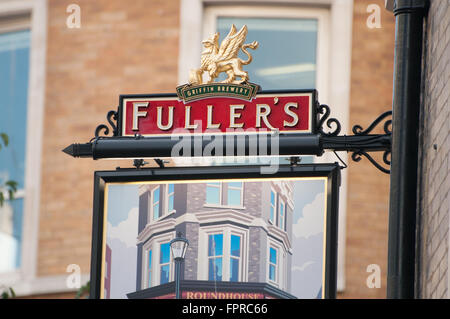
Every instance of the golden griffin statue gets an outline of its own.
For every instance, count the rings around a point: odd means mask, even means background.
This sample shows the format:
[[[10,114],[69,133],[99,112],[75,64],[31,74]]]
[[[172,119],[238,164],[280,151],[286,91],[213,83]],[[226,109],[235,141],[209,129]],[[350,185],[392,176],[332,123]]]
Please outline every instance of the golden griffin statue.
[[[244,44],[247,33],[247,27],[245,24],[238,33],[236,28],[233,24],[227,36],[223,41],[220,46],[218,45],[219,33],[217,32],[208,39],[202,42],[205,48],[201,57],[201,64],[200,68],[191,70],[189,80],[189,84],[194,85],[198,85],[203,84],[203,73],[207,72],[210,78],[206,83],[212,83],[222,72],[226,72],[228,77],[220,83],[229,83],[240,84],[249,80],[248,73],[242,70],[242,65],[248,65],[252,60],[252,55],[245,49],[249,48],[254,50],[259,46],[257,41],[248,44]],[[240,49],[248,56],[248,60],[243,60],[237,57]],[[241,80],[236,80],[237,76]]]

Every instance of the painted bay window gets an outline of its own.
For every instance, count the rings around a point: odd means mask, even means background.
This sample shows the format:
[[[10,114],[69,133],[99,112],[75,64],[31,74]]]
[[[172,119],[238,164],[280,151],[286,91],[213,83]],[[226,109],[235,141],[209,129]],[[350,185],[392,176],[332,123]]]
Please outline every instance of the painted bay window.
[[[278,273],[277,268],[278,266],[277,249],[273,247],[270,247],[269,250],[269,280],[273,282],[277,282],[277,275]]]
[[[223,259],[223,234],[214,234],[208,236],[208,280],[215,281],[222,281]]]
[[[230,281],[235,282],[239,281],[240,266],[241,260],[241,236],[236,235],[232,234],[231,237],[230,261]]]
[[[160,272],[160,284],[163,284],[169,282],[170,278],[171,261],[170,252],[170,243],[168,242],[166,243],[162,243],[160,246],[160,266],[159,264]]]
[[[211,226],[206,229],[200,229],[199,250],[199,265],[198,280],[221,281],[241,282],[247,280],[246,267],[246,253],[245,249],[246,245],[247,231],[235,226],[220,226]]]
[[[149,250],[148,253],[148,259],[147,276],[147,280],[148,286],[146,287],[152,287],[152,250]]]
[[[144,244],[143,248],[144,256],[142,260],[141,277],[141,285],[142,289],[153,287],[173,281],[173,269],[172,265],[173,261],[170,246],[170,240],[174,238],[174,234],[171,233],[158,236],[153,238]]]

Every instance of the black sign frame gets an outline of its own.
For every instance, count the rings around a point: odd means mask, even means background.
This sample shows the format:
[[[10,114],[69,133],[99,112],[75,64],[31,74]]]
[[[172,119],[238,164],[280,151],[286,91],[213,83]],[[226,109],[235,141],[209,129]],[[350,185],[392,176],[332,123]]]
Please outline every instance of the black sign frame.
[[[326,213],[326,243],[324,264],[325,268],[325,283],[323,296],[328,299],[336,299],[337,285],[337,256],[339,191],[340,181],[340,168],[338,163],[332,164],[308,164],[295,166],[287,165],[282,165],[274,175],[261,174],[261,166],[237,166],[203,167],[176,167],[144,169],[119,169],[115,171],[96,171],[94,177],[94,195],[92,237],[91,264],[90,298],[97,299],[101,296],[102,259],[104,228],[104,215],[105,187],[107,183],[118,182],[134,182],[180,180],[231,179],[262,178],[325,177],[327,181],[326,200],[327,204]]]

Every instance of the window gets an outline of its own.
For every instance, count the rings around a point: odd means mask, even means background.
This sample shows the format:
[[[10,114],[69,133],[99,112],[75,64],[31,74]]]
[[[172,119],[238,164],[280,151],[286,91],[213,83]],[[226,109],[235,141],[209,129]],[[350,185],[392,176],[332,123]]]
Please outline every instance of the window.
[[[0,104],[0,133],[5,133],[9,136],[10,144],[0,150],[0,186],[10,179],[18,182],[18,191],[15,195],[15,200],[6,200],[0,210],[0,253],[0,273],[13,271],[21,267],[21,257],[25,191],[25,170],[27,137],[27,115],[28,103],[27,96],[29,79],[30,33],[29,29],[10,32],[0,33],[0,94],[2,98]]]
[[[270,219],[269,219],[272,224],[274,223],[276,211],[276,193],[272,190],[271,189],[270,206]]]
[[[152,250],[149,250],[148,253],[148,261],[147,276],[148,286],[146,287],[152,287]]]
[[[212,281],[222,281],[222,277],[223,245],[223,234],[214,234],[208,236],[208,279]]]
[[[167,187],[167,201],[168,213],[170,213],[174,211],[174,193],[175,195],[174,188],[174,184],[168,184]]]
[[[217,182],[213,182],[215,183],[207,183],[206,196],[206,203],[209,204],[215,204],[220,205],[221,203],[221,183]]]
[[[270,246],[269,265],[269,280],[275,282],[277,282],[277,251],[275,248],[271,247]]]
[[[230,260],[230,281],[235,282],[239,281],[239,273],[241,257],[241,237],[237,235],[231,235],[231,239]]]
[[[285,230],[285,215],[286,205],[283,200],[280,199],[279,212],[278,225],[280,229]]]
[[[160,284],[163,284],[169,282],[170,278],[170,263],[171,265],[170,258],[170,243],[168,242],[160,245]]]
[[[246,241],[248,230],[242,229],[238,226],[224,225],[200,227],[199,237],[198,280],[221,281],[242,282],[247,280],[247,262]]]
[[[173,281],[173,273],[172,264],[173,260],[171,254],[170,241],[175,237],[175,233],[165,233],[154,237],[143,245],[142,249],[141,270],[140,268],[141,278],[140,287],[143,289],[153,287]]]
[[[243,183],[241,182],[230,182],[226,184],[228,184],[227,199],[227,205],[230,206],[242,206],[243,185]]]
[[[243,204],[243,182],[210,182],[206,184],[206,204],[208,205],[227,206],[239,208],[242,208]],[[225,194],[225,196],[222,195]]]
[[[151,193],[151,212],[153,220],[157,220],[160,216],[160,188],[159,186],[155,188],[154,188]]]

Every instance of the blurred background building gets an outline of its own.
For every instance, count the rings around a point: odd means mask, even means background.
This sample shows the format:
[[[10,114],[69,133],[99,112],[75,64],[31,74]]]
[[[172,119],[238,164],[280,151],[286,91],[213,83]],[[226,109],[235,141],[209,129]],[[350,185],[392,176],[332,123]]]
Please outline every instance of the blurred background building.
[[[249,30],[247,40],[258,40],[261,46],[254,52],[252,64],[247,67],[251,81],[260,84],[263,89],[318,89],[320,102],[329,105],[333,116],[339,119],[346,134],[356,124],[366,127],[380,114],[391,109],[394,53],[395,19],[382,0],[226,0],[137,0],[130,2],[107,0],[0,0],[0,131],[8,134],[11,143],[0,150],[0,184],[10,179],[19,182],[15,200],[7,200],[0,209],[0,285],[14,288],[18,296],[72,298],[77,289],[68,284],[68,265],[79,265],[82,285],[89,280],[92,221],[93,171],[131,166],[131,161],[96,161],[70,158],[60,150],[73,142],[83,143],[92,139],[96,126],[106,122],[106,113],[117,108],[119,94],[150,93],[174,93],[176,86],[187,82],[189,71],[200,63],[201,41],[218,30],[224,38],[233,22],[239,28],[246,23]],[[419,226],[417,246],[418,297],[448,297],[449,197],[449,110],[448,106],[450,11],[448,0],[432,0],[426,23],[424,46],[423,116],[421,125]],[[338,298],[385,298],[386,290],[389,193],[389,176],[380,172],[366,160],[354,164],[345,153],[340,155],[350,166],[343,171],[340,202]],[[374,264],[380,266],[381,288],[369,288],[367,267]],[[333,153],[317,158],[304,157],[303,162],[338,161]]]

